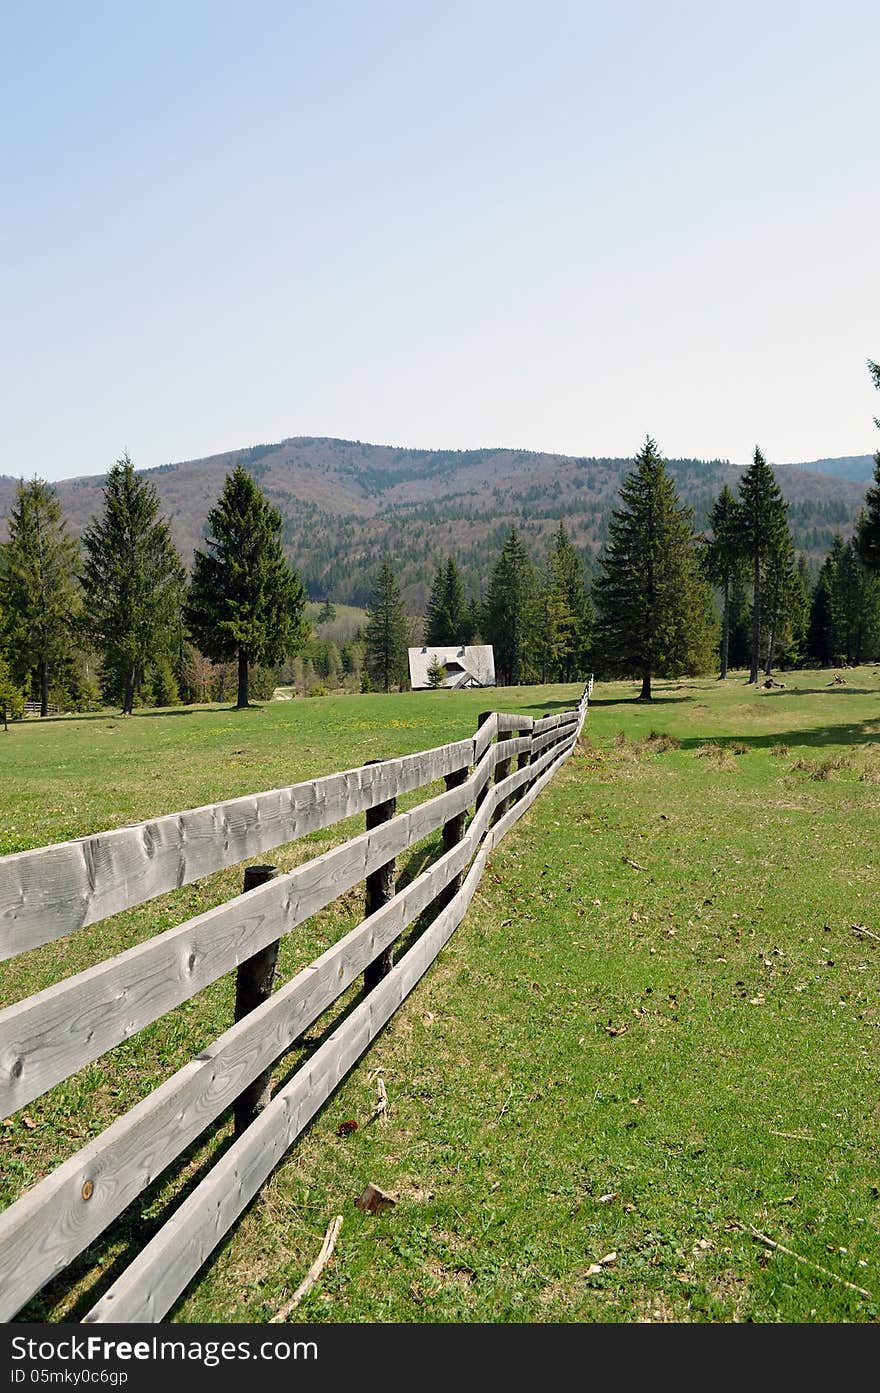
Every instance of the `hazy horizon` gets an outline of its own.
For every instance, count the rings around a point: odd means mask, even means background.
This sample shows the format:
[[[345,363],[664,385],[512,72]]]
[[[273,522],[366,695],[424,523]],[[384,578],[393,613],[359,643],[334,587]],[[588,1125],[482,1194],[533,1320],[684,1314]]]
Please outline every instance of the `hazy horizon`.
[[[529,447],[504,444],[468,447],[455,447],[390,444],[388,442],[352,440],[343,437],[298,435],[281,437],[278,441],[254,441],[250,444],[217,451],[215,455],[197,454],[188,459],[162,461],[154,465],[139,465],[133,460],[136,473],[147,473],[210,459],[223,454],[236,455],[254,447],[277,446],[289,440],[331,439],[372,448],[385,448],[418,451],[430,450],[440,453],[453,450],[465,453],[469,450],[491,450],[518,452],[526,449],[535,454],[559,455],[564,458],[601,458],[617,460],[633,459],[634,452],[598,456],[594,453],[566,455],[559,451],[533,450]],[[805,467],[825,461],[832,463],[837,461],[856,458],[873,458],[877,451],[865,451],[858,454],[852,453],[841,455],[820,457],[815,460],[768,460],[772,467],[788,466]],[[720,455],[702,457],[692,456],[673,456],[664,451],[664,457],[670,459],[701,459],[705,462],[721,461],[735,468],[746,468],[752,462],[732,460]],[[105,469],[92,471],[88,473],[58,475],[47,482],[61,483],[79,479],[104,478],[112,464]],[[9,474],[0,469],[0,478],[17,480],[33,478],[33,475]],[[37,472],[37,477],[47,478]]]

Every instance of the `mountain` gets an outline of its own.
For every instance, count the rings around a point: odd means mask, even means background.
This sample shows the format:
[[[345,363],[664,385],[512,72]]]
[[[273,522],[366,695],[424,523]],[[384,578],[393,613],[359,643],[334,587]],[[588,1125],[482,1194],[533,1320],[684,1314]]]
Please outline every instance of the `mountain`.
[[[858,455],[816,460],[808,464],[795,464],[790,467],[807,469],[834,477],[865,483],[872,481],[876,459],[874,455]]]
[[[327,438],[299,437],[143,471],[154,483],[182,554],[188,561],[202,540],[206,514],[221,490],[225,474],[241,460],[282,513],[286,548],[312,596],[360,606],[367,603],[375,574],[387,554],[398,572],[411,613],[423,612],[435,564],[450,552],[457,557],[467,586],[477,594],[511,524],[515,524],[536,558],[542,555],[560,519],[585,555],[595,554],[607,536],[608,514],[617,503],[620,483],[633,464],[630,459],[577,457],[501,448],[458,451],[416,450]],[[865,484],[843,476],[833,477],[810,465],[775,465],[776,476],[788,500],[796,545],[818,561],[826,554],[835,530],[850,531],[865,497]],[[727,461],[669,460],[681,497],[694,508],[697,527],[705,527],[708,509],[725,481],[734,489],[743,469]],[[73,533],[79,535],[102,504],[103,475],[61,481],[55,485]],[[7,516],[17,481],[0,475],[0,519]]]

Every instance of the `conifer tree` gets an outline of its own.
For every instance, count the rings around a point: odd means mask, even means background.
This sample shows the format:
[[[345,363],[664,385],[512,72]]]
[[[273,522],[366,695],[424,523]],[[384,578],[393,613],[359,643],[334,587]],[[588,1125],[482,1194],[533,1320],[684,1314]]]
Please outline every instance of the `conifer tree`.
[[[705,670],[712,658],[711,593],[702,573],[692,510],[682,505],[655,442],[649,437],[620,489],[622,506],[614,511],[609,522],[609,541],[600,559],[594,593],[598,614],[597,643],[609,676],[636,676],[642,680],[639,700],[652,700],[652,676],[676,676]]]
[[[28,685],[32,674],[38,682],[41,717],[48,714],[50,675],[69,655],[74,625],[81,611],[81,594],[78,582],[79,553],[75,542],[69,537],[58,496],[46,482],[36,479],[18,484],[14,503],[7,521],[9,535],[0,582],[5,619],[6,641],[16,678]]]
[[[427,679],[430,687],[436,689],[444,686],[447,676],[446,668],[435,652],[432,656],[427,669]]]
[[[728,652],[729,668],[738,669],[748,666],[751,640],[751,628],[747,587],[742,573],[738,571],[732,579],[729,595],[729,647]]]
[[[595,624],[595,611],[587,588],[582,557],[570,540],[564,524],[560,522],[552,542],[551,551],[564,602],[571,619],[571,639],[565,659],[557,674],[560,680],[569,681],[586,677],[589,668],[592,637]]]
[[[385,561],[377,578],[368,611],[364,638],[365,648],[365,669],[372,687],[388,693],[393,685],[404,686],[407,680],[410,629],[398,583],[390,564]]]
[[[721,591],[722,603],[722,625],[719,680],[727,679],[729,663],[731,608],[731,587],[742,568],[739,529],[739,510],[735,497],[725,483],[709,514],[709,524],[713,535],[706,548],[706,564],[709,581]]]
[[[301,580],[286,561],[282,546],[282,517],[241,463],[226,478],[220,497],[208,515],[206,550],[195,552],[191,584],[184,612],[190,635],[199,649],[216,663],[235,660],[237,667],[237,710],[249,706],[249,675],[252,664],[274,664],[303,646],[309,631],[304,615],[306,598]]]
[[[563,680],[571,664],[575,640],[576,619],[569,606],[559,553],[554,547],[548,554],[541,571],[538,611],[537,640],[541,683],[551,680]]]
[[[762,567],[775,551],[784,546],[788,535],[787,506],[772,471],[760,450],[756,448],[753,461],[739,483],[739,524],[741,552],[750,564],[752,576],[752,636],[749,684],[757,683],[760,663],[762,576]]]
[[[880,575],[868,570],[863,561],[855,538],[840,546],[832,581],[832,611],[837,644],[834,656],[843,658],[849,665],[858,665],[878,656],[878,631],[880,627]]]
[[[483,617],[485,639],[493,648],[498,685],[519,685],[529,681],[534,671],[534,659],[537,593],[534,568],[525,546],[512,525],[489,579]]]
[[[874,482],[867,492],[865,509],[860,517],[857,532],[857,544],[864,563],[872,572],[880,574],[880,450],[875,456]],[[869,360],[868,366],[876,388],[880,391],[880,364]],[[880,418],[875,418],[875,423],[880,429]]]
[[[3,723],[4,731],[8,729],[9,718],[17,719],[23,714],[25,697],[23,690],[14,679],[8,664],[2,653],[0,653],[0,719]]]
[[[790,618],[793,607],[796,578],[794,552],[790,535],[787,529],[769,555],[762,572],[761,583],[761,602],[762,634],[765,675],[769,676],[772,672],[781,632]]]
[[[131,714],[136,686],[149,664],[161,656],[174,655],[179,642],[180,610],[185,574],[166,519],[159,517],[159,501],[154,485],[136,472],[127,452],[111,468],[104,489],[104,513],[93,521],[82,536],[85,559],[83,579],[87,602],[86,620],[92,637],[104,660],[105,672],[114,675],[122,692],[122,710]]]
[[[840,651],[841,636],[836,608],[836,573],[843,547],[842,537],[837,535],[828,554],[822,565],[811,597],[810,612],[806,644],[808,657],[824,666],[830,666]]]
[[[427,610],[425,628],[425,644],[430,645],[445,646],[463,643],[467,617],[467,608],[462,580],[454,558],[450,554],[445,563],[439,563],[433,582]]]

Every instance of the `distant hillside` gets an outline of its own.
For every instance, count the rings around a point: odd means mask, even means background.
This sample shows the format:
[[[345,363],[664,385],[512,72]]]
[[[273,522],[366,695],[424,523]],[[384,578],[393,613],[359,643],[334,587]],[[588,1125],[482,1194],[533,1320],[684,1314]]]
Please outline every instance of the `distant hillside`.
[[[807,469],[833,477],[865,483],[872,480],[875,467],[875,455],[859,455],[817,460],[807,464],[795,464],[789,467]]]
[[[576,457],[509,449],[454,451],[412,450],[325,438],[299,437],[145,471],[155,484],[178,545],[187,562],[202,539],[206,513],[220,492],[225,475],[240,459],[283,514],[285,544],[312,597],[361,607],[367,602],[376,571],[387,553],[401,577],[409,611],[423,613],[436,560],[451,552],[458,558],[468,588],[477,592],[511,523],[515,524],[537,558],[561,519],[586,557],[595,554],[607,536],[608,514],[617,501],[622,476],[631,468],[631,459]],[[835,530],[849,531],[864,501],[865,483],[800,465],[780,465],[775,471],[787,498],[797,546],[818,560],[826,553]],[[669,460],[681,496],[694,508],[697,527],[705,527],[708,509],[725,481],[734,488],[743,470],[725,461]],[[100,506],[103,476],[67,480],[56,485],[73,533],[78,536]],[[15,479],[0,476],[0,519],[5,519],[13,498]]]

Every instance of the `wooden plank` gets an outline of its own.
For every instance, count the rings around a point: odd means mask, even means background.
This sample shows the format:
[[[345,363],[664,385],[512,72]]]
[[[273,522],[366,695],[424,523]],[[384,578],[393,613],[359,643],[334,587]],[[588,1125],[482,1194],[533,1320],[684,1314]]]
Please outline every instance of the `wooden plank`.
[[[349,890],[385,862],[435,830],[471,802],[471,780],[460,787],[444,793],[265,884],[0,1012],[0,1115],[7,1116],[197,992]]]
[[[534,724],[534,719],[526,715],[498,712],[497,717],[497,729],[499,733],[510,732],[531,731]]]
[[[282,845],[466,767],[473,759],[473,739],[466,740],[291,786],[154,819],[132,826],[0,858],[0,959],[11,957],[223,868]]]
[[[495,738],[497,731],[497,713],[492,712],[479,728],[473,738],[472,749],[472,761],[475,765],[480,759],[487,748]]]
[[[23,1304],[102,1232],[247,1086],[288,1049],[358,976],[436,897],[471,859],[476,840],[469,831],[464,841],[422,873],[375,914],[362,922],[284,985],[275,994],[14,1203],[0,1215],[0,1320],[11,1320]],[[87,1202],[82,1197],[86,1180],[93,1186]]]
[[[557,753],[526,794],[487,835],[458,893],[404,957],[276,1096],[250,1129],[231,1147],[153,1239],[84,1318],[87,1323],[159,1322],[324,1102],[423,975],[463,917],[477,887],[489,852],[525,811],[553,775],[566,755]],[[492,787],[482,808],[487,820],[503,785]],[[533,771],[536,765],[510,775],[510,779]]]
[[[533,735],[539,735],[560,725],[577,719],[578,712],[575,708],[559,713],[549,715],[534,722]]]

